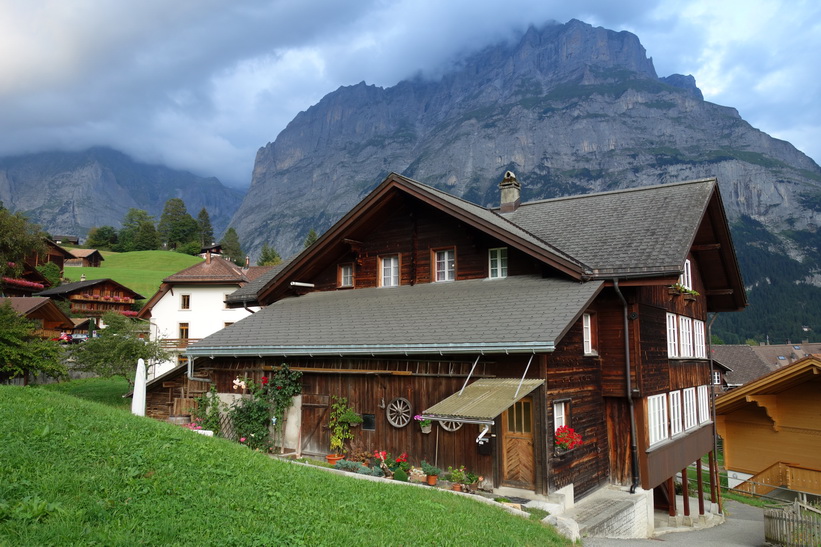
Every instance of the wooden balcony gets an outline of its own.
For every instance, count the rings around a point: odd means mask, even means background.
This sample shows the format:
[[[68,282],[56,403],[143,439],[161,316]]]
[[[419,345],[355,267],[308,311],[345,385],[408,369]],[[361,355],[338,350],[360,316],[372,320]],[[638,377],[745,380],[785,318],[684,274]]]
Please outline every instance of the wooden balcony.
[[[168,350],[179,349],[183,349],[187,348],[189,344],[197,342],[202,339],[182,338],[178,338],[174,339],[168,338],[160,339],[159,342],[162,348]]]

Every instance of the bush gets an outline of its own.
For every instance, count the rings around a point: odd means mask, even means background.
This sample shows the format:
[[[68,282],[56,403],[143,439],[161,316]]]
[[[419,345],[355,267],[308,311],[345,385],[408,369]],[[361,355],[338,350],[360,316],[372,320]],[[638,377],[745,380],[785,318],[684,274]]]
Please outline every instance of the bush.
[[[409,477],[408,476],[408,475],[405,471],[401,469],[397,469],[394,473],[394,480],[396,480],[402,482],[408,482]]]

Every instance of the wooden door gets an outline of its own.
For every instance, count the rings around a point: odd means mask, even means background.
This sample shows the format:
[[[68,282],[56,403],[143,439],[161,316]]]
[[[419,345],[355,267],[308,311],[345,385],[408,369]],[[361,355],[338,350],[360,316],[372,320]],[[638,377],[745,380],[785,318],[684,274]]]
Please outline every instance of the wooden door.
[[[330,407],[330,399],[329,395],[303,393],[302,406],[301,439],[301,452],[310,455],[322,455],[328,453],[330,436],[327,424]]]
[[[535,484],[534,455],[534,431],[533,406],[531,397],[527,397],[512,405],[502,416],[502,447],[502,485],[528,489],[533,489]]]

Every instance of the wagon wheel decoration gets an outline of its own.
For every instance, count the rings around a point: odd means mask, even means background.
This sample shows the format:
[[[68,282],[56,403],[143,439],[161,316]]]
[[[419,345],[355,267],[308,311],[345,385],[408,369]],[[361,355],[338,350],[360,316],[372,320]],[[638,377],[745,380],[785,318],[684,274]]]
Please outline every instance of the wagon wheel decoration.
[[[461,428],[464,422],[450,421],[440,421],[439,423],[443,429],[450,432],[455,431]]]
[[[412,413],[412,406],[410,401],[402,397],[397,397],[390,401],[386,408],[386,415],[389,423],[393,426],[399,428],[407,426],[411,419]]]

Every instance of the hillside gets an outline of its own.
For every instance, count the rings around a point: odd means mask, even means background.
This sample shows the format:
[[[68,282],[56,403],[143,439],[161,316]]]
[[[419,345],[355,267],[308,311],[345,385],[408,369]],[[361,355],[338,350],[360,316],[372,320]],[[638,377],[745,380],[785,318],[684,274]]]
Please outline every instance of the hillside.
[[[363,83],[338,89],[292,120],[276,139],[258,151],[251,187],[232,221],[244,245],[255,256],[264,242],[273,245],[284,257],[296,252],[309,229],[326,230],[392,170],[485,206],[498,206],[498,185],[505,170],[513,169],[522,185],[522,201],[717,176],[750,295],[749,325],[739,324],[741,313],[720,317],[715,327],[728,342],[770,336],[774,342],[804,336],[803,324],[821,333],[821,261],[817,228],[821,223],[821,167],[793,147],[750,126],[733,108],[706,102],[691,76],[673,75],[660,78],[636,35],[594,27],[576,20],[529,29],[516,43],[501,43],[453,63],[455,67],[438,80],[411,79],[385,89]],[[755,320],[775,289],[778,303],[767,325]]]
[[[110,278],[137,292],[146,298],[150,298],[158,289],[163,279],[183,269],[202,261],[200,257],[167,251],[137,251],[125,253],[117,253],[102,251],[104,259],[100,267],[67,267],[64,271],[64,276],[72,281],[79,281],[83,274],[87,280]]]
[[[119,228],[122,220],[129,208],[143,209],[158,219],[166,201],[175,197],[183,199],[190,214],[195,217],[202,207],[207,208],[216,235],[221,234],[242,199],[243,192],[225,186],[216,178],[205,178],[159,165],[151,165],[138,162],[115,150],[97,147],[80,152],[52,152],[0,158],[0,201],[10,210],[23,212],[34,222],[41,225],[47,232],[84,236],[91,227],[109,225]]]
[[[0,485],[0,545],[372,545],[403,544],[414,545],[480,544],[499,545],[570,545],[550,528],[453,493],[380,482],[369,482],[270,458],[231,441],[205,437],[175,425],[133,416],[127,412],[42,389],[0,386]]]

